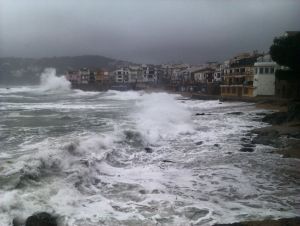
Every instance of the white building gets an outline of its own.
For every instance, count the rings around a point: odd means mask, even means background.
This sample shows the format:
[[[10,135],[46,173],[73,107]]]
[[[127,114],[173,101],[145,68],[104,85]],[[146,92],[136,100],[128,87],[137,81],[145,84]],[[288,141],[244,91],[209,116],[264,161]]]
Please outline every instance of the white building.
[[[270,55],[265,55],[263,56],[258,58],[256,63],[254,65],[255,71],[253,84],[254,88],[254,91],[253,96],[264,95],[275,95],[275,71],[280,67],[271,59]]]
[[[84,84],[88,84],[88,83],[90,79],[90,70],[87,68],[82,68],[79,70],[79,74],[81,79],[81,83]]]
[[[216,82],[220,82],[222,81],[223,71],[223,67],[225,67],[221,64],[222,65],[218,65],[215,70],[213,76],[213,81]]]
[[[142,69],[140,66],[129,66],[129,82],[132,83],[138,83],[145,82],[145,80],[143,76]]]
[[[123,67],[123,68],[118,69],[114,71],[113,72],[114,81],[117,83],[127,83],[129,82],[129,78],[130,72],[128,68]]]

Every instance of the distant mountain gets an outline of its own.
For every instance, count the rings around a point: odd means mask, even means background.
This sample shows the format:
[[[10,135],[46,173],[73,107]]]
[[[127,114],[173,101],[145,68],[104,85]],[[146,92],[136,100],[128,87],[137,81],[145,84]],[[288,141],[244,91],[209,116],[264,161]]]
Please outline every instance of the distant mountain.
[[[117,67],[117,65],[121,65],[128,64],[129,62],[117,60],[101,56],[91,55],[82,55],[84,56],[64,57],[54,57],[34,59],[32,58],[0,58],[0,85],[13,84],[35,84],[39,83],[39,78],[41,73],[45,68],[49,67],[56,68],[58,75],[64,74],[66,70],[72,70],[79,69],[83,67],[87,67],[91,69],[96,69],[103,68],[111,70]]]

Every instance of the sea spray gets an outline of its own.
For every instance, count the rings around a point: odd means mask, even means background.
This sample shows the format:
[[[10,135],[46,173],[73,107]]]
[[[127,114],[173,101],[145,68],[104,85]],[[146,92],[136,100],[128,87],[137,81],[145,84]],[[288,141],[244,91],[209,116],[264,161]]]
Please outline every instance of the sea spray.
[[[46,68],[41,75],[40,80],[40,89],[43,91],[69,91],[71,87],[71,83],[63,76],[59,77],[56,75],[56,69],[54,68]]]
[[[143,95],[141,99],[137,104],[138,109],[136,113],[133,114],[134,119],[135,118],[137,130],[141,133],[143,137],[148,143],[153,144],[157,143],[160,140],[175,139],[177,135],[187,133],[192,133],[194,129],[193,128],[191,117],[191,113],[182,105],[176,100],[176,96],[164,93],[152,93]]]

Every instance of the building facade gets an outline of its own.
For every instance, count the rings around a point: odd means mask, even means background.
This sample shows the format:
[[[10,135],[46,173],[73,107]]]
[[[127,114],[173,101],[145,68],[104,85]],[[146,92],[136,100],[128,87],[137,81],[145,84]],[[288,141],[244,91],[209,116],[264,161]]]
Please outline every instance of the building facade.
[[[256,63],[254,65],[255,70],[253,86],[254,86],[254,91],[253,96],[266,95],[275,95],[275,73],[279,66],[273,61],[272,60],[270,55],[265,55],[263,56],[258,58]]]
[[[245,53],[239,55],[230,60],[228,69],[224,69],[224,80],[221,86],[221,96],[226,96],[247,97],[254,97],[254,88],[253,84],[254,80],[254,64],[260,55],[255,52],[253,54]]]

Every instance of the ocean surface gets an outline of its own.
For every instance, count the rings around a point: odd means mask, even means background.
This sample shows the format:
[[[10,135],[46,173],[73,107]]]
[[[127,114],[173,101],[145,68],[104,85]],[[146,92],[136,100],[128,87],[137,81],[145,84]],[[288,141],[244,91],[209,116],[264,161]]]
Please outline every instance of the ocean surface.
[[[61,225],[79,226],[110,225],[211,225],[218,222],[225,223],[254,219],[292,217],[300,214],[300,161],[271,153],[275,150],[269,146],[257,145],[251,153],[240,152],[243,143],[250,142],[248,133],[251,129],[266,126],[261,120],[261,113],[267,112],[256,108],[252,103],[189,100],[178,95],[163,93],[150,93],[129,91],[87,92],[71,90],[67,81],[50,71],[42,76],[40,86],[0,88],[0,226],[10,225],[14,217],[25,218],[36,212],[45,211],[57,215]]]

